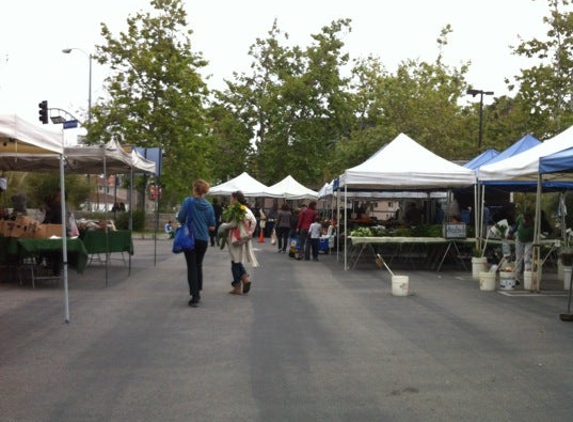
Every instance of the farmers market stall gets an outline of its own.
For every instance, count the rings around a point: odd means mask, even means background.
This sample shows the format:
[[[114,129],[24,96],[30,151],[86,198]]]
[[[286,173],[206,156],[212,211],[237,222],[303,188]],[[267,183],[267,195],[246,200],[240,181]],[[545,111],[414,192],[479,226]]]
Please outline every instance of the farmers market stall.
[[[442,191],[454,188],[462,188],[475,185],[476,181],[475,172],[445,159],[433,153],[402,133],[389,143],[385,145],[363,163],[347,170],[339,177],[338,188],[344,191],[343,203],[348,203],[347,196],[349,191],[420,191],[425,192]],[[345,206],[344,211],[344,237],[348,240],[347,220],[347,211]],[[344,267],[348,270],[347,259],[347,248],[346,246]]]
[[[354,268],[361,258],[375,258],[379,254],[390,264],[397,260],[408,264],[414,268],[420,267],[440,271],[447,257],[450,256],[466,270],[465,258],[470,256],[472,245],[476,239],[467,237],[467,227],[463,224],[447,224],[423,225],[412,228],[403,228],[387,230],[380,227],[361,227],[352,231],[349,237],[349,254],[348,268]]]

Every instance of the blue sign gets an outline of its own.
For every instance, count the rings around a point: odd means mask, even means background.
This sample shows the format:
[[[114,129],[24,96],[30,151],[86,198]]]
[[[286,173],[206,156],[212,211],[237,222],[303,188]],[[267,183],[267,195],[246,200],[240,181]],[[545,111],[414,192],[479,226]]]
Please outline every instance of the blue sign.
[[[68,120],[70,121],[66,121],[63,123],[63,127],[64,129],[77,128],[79,123],[77,120]]]

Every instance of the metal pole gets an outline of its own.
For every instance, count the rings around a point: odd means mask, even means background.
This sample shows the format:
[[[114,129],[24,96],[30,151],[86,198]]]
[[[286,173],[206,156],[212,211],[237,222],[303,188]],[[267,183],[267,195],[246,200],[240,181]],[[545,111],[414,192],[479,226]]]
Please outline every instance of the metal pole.
[[[483,130],[483,97],[484,93],[482,90],[480,93],[480,106],[479,121],[479,125],[478,146],[478,153],[481,153],[482,142]]]
[[[92,106],[92,60],[93,58],[91,54],[88,55],[89,61],[89,82],[88,103],[88,124],[91,124],[92,118],[92,114],[91,110]]]

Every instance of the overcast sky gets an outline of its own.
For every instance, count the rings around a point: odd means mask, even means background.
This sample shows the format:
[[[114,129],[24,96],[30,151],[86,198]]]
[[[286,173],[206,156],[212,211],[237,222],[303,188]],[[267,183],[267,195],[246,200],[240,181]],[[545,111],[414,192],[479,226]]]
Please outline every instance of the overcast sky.
[[[513,56],[509,46],[519,43],[518,35],[528,40],[535,36],[544,39],[547,28],[541,21],[548,13],[547,0],[422,0],[380,1],[298,0],[284,1],[262,0],[186,0],[189,26],[194,32],[191,38],[192,48],[210,62],[205,73],[211,75],[210,86],[221,89],[223,78],[230,78],[233,71],[246,71],[250,63],[248,49],[257,37],[265,38],[276,18],[280,29],[290,34],[292,42],[303,47],[310,45],[310,36],[337,19],[352,18],[352,32],[345,38],[346,48],[352,58],[365,57],[370,54],[380,57],[388,70],[393,71],[398,63],[407,59],[420,59],[433,62],[438,54],[436,40],[445,24],[451,24],[453,31],[448,38],[449,43],[445,50],[445,63],[454,67],[471,60],[468,82],[478,89],[495,91],[496,96],[507,94],[503,79],[518,74],[520,68],[532,66],[532,62]],[[151,11],[149,0],[17,0],[3,3],[0,30],[0,113],[15,113],[32,122],[38,122],[38,102],[48,100],[50,106],[74,112],[88,108],[89,66],[88,54],[94,52],[94,46],[103,43],[100,33],[100,23],[105,22],[115,35],[124,30],[127,17],[141,10]],[[92,77],[92,103],[102,92],[102,83],[107,70],[94,62]],[[67,47],[79,48],[67,56],[60,51]]]

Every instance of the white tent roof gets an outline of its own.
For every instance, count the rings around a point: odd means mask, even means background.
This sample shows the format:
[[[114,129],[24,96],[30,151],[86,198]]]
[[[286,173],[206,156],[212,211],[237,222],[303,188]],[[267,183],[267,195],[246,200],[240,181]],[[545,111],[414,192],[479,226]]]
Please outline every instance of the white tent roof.
[[[475,172],[445,159],[431,152],[404,134],[400,134],[391,142],[383,147],[363,163],[346,171],[340,177],[340,188],[359,190],[409,190],[444,189],[470,186],[476,183]]]
[[[265,185],[255,179],[246,172],[243,172],[242,174],[228,181],[216,186],[210,188],[208,195],[229,195],[234,192],[240,190],[247,197],[260,197],[271,196],[268,192],[269,188]]]
[[[156,164],[154,161],[146,159],[133,148],[131,151],[131,164],[134,170],[149,173],[157,174]]]
[[[331,196],[333,193],[333,184],[332,182],[330,183],[325,183],[319,191],[318,194],[319,198],[322,198],[327,196]]]
[[[87,174],[104,174],[104,160],[106,173],[111,174],[129,173],[132,169],[137,172],[155,173],[155,163],[142,157],[133,149],[129,153],[120,144],[111,140],[108,144],[100,146],[84,146],[66,147],[63,151],[66,173]],[[24,154],[11,152],[6,153],[0,152],[0,169],[25,172],[59,172],[59,155],[28,152]]]
[[[106,145],[98,146],[89,146],[66,148],[64,152],[66,160],[66,171],[69,172],[85,174],[96,174],[103,173],[103,164],[105,159],[105,169],[107,174],[116,174],[127,173],[132,169],[136,172],[155,173],[155,162],[144,158],[136,152],[135,148],[125,148],[115,141],[110,141]]]
[[[509,180],[520,181],[532,181],[537,180],[539,172],[539,162],[540,158],[573,147],[573,126],[559,134],[521,153],[491,164],[487,164],[479,168],[478,173],[478,179],[485,182],[490,181],[505,181]],[[563,179],[563,174],[553,175],[544,175],[545,180],[556,178]]]
[[[28,122],[15,115],[0,115],[0,155],[4,156],[9,155],[13,157],[22,157],[31,154],[37,155],[42,154],[61,154],[63,151],[63,140],[62,135],[46,129],[40,126]]]
[[[309,199],[318,199],[318,193],[304,186],[297,181],[290,175],[287,175],[284,179],[268,188],[267,196],[276,197],[281,197],[288,200]]]

